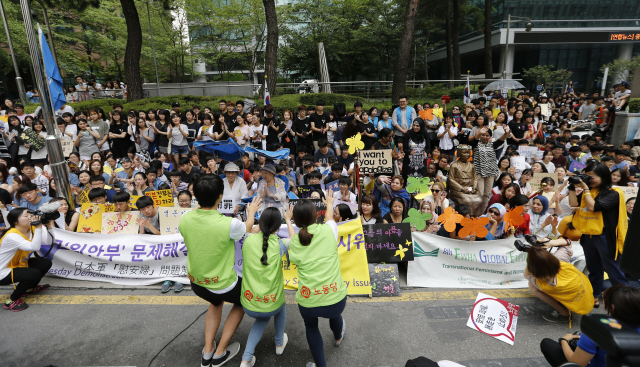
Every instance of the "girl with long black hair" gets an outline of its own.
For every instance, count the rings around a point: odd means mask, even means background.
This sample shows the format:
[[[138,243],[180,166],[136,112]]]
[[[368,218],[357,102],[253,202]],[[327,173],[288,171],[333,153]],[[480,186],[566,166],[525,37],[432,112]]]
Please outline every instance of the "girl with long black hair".
[[[403,176],[405,179],[409,176],[422,177],[427,177],[427,171],[426,160],[428,152],[430,152],[430,142],[427,138],[427,133],[424,122],[421,118],[416,118],[412,123],[411,127],[404,136],[403,148],[404,150],[405,156],[403,164]]]

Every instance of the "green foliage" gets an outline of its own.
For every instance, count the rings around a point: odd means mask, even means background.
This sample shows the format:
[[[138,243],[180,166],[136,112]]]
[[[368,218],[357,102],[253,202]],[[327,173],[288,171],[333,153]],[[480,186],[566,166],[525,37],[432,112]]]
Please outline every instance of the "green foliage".
[[[305,94],[299,95],[299,99],[302,104],[307,105],[316,105],[316,101],[321,100],[325,101],[326,106],[332,106],[337,103],[345,103],[348,107],[352,107],[353,103],[357,101],[363,101],[363,98],[343,94],[323,93],[314,93],[310,94]]]
[[[603,65],[600,70],[603,74],[605,69],[605,68],[609,67],[609,72],[608,76],[616,81],[621,80],[625,80],[630,83],[633,80],[634,74],[637,68],[640,67],[640,56],[635,56],[630,60],[616,59],[612,62],[608,64]]]
[[[633,113],[639,113],[640,111],[640,98],[631,98],[629,102],[629,111]]]
[[[217,75],[214,79],[214,81],[242,81],[246,80],[246,78],[243,74],[237,73],[226,73],[228,74]]]
[[[538,65],[528,69],[523,70],[522,75],[524,78],[529,80],[537,84],[541,84],[546,86],[552,84],[560,84],[568,82],[571,78],[573,72],[566,69],[553,70],[555,66],[551,65]]]

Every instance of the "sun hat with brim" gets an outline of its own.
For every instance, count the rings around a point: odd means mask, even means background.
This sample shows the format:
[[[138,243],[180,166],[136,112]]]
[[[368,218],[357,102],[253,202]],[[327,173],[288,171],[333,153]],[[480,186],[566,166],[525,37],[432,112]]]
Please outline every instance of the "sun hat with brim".
[[[267,171],[275,175],[276,174],[275,167],[275,166],[271,164],[268,164],[261,168],[261,170]]]
[[[229,162],[231,163],[227,163],[224,168],[224,172],[239,172],[240,169],[239,168],[235,163]]]

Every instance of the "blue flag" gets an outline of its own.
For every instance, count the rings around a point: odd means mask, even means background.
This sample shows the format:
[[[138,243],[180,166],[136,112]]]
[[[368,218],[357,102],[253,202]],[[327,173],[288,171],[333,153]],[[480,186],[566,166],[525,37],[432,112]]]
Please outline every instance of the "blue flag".
[[[46,76],[49,89],[54,108],[54,110],[60,109],[66,102],[62,78],[55,60],[52,54],[42,30],[38,27],[39,36],[41,44],[41,48]]]

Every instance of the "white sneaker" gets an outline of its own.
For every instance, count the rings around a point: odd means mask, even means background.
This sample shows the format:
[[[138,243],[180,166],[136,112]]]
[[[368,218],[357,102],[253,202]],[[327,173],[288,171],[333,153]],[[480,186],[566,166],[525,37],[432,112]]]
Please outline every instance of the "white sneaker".
[[[283,339],[283,343],[281,347],[276,346],[276,355],[282,355],[285,348],[288,342],[288,337],[286,333],[284,333]]]
[[[248,362],[242,361],[240,367],[252,367],[254,366],[256,361],[256,357],[254,356],[253,355],[251,362]]]

